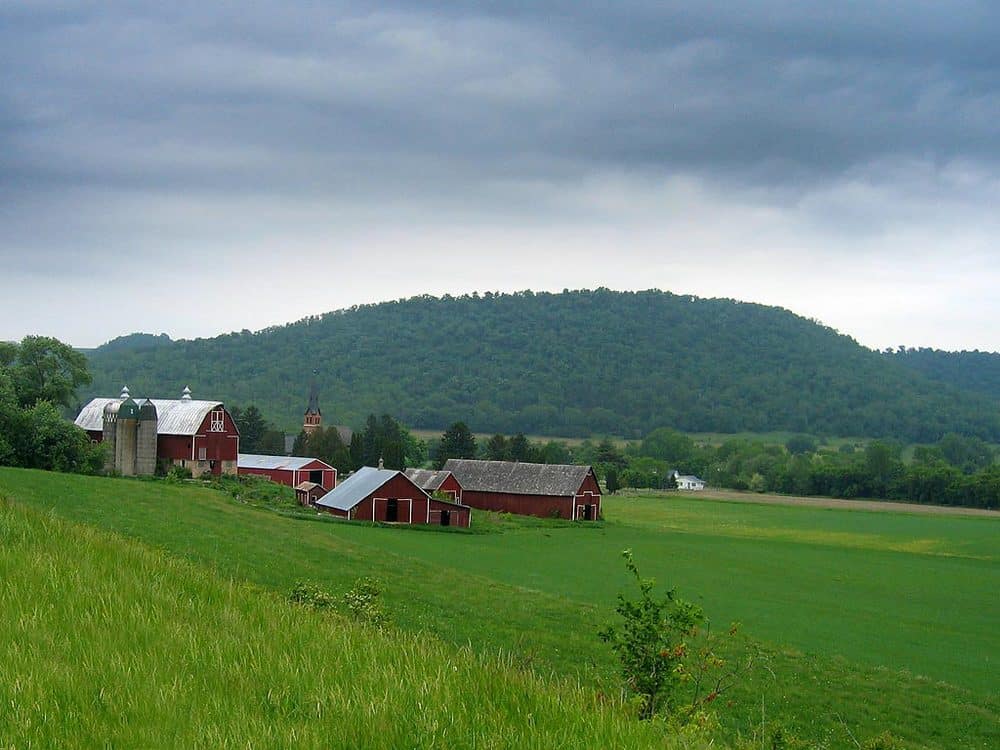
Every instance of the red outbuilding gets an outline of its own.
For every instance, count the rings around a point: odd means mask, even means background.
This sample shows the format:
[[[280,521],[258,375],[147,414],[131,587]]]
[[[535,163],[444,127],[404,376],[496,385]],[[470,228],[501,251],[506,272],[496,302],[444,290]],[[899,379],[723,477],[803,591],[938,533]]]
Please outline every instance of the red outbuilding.
[[[333,489],[337,482],[337,472],[336,468],[316,458],[288,456],[278,456],[240,453],[238,460],[238,474],[243,475],[254,475],[267,477],[273,481],[295,487],[304,482],[310,482],[320,486],[325,492]]]
[[[405,470],[405,475],[430,495],[445,495],[455,502],[462,503],[462,486],[450,471],[409,468]]]
[[[362,467],[315,503],[316,507],[344,519],[377,522],[468,527],[471,522],[471,509],[464,505],[431,497],[401,471],[369,467]]]
[[[449,459],[442,468],[452,473],[462,487],[462,502],[474,508],[543,517],[557,517],[572,520],[598,520],[601,510],[601,492],[593,469],[589,466],[543,464],[455,459]]]

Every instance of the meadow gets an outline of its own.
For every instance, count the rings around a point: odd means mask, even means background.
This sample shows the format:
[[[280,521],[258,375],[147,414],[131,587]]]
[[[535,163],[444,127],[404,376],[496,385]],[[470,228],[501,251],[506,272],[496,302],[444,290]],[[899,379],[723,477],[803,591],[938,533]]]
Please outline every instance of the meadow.
[[[498,658],[389,630],[385,632],[292,604],[276,593],[219,577],[201,567],[112,534],[80,526],[0,500],[0,744],[2,748],[94,747],[261,748],[286,747],[479,748],[677,747],[661,726],[636,722],[618,704],[565,681],[541,678]]]
[[[297,580],[308,580],[335,592],[346,590],[359,575],[374,575],[384,583],[386,606],[394,626],[406,631],[418,630],[483,654],[505,653],[513,663],[542,674],[570,678],[610,694],[616,685],[613,659],[594,634],[610,618],[615,596],[627,583],[619,552],[631,547],[643,571],[703,606],[717,628],[737,619],[766,652],[768,661],[735,693],[722,715],[727,737],[749,736],[760,723],[781,723],[818,746],[840,747],[887,729],[917,748],[991,748],[1000,743],[1000,700],[995,667],[1000,648],[997,632],[1000,520],[738,504],[672,496],[606,497],[604,524],[503,520],[480,513],[473,518],[481,533],[442,532],[348,524],[248,507],[221,493],[196,485],[83,477],[0,469],[0,492],[22,504],[125,535],[210,567],[219,575],[286,593]]]

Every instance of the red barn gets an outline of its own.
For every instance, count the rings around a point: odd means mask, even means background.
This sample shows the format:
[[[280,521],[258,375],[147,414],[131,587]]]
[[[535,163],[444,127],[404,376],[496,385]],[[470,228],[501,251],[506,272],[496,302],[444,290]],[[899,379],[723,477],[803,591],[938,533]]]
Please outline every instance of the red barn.
[[[179,465],[190,469],[195,476],[205,474],[237,474],[239,432],[232,417],[220,401],[192,400],[189,389],[185,388],[181,399],[131,399],[126,388],[119,398],[93,398],[81,411],[75,421],[96,442],[114,438],[117,409],[122,404],[133,403],[140,408],[146,404],[154,405],[156,420],[156,465]]]
[[[450,471],[440,470],[416,469],[411,468],[405,470],[405,475],[430,495],[437,493],[447,495],[454,501],[458,503],[462,503],[462,486]]]
[[[462,502],[474,508],[543,517],[557,517],[572,520],[597,520],[601,511],[601,492],[593,469],[589,466],[543,464],[455,459],[448,459],[443,468],[453,474],[462,486]]]
[[[240,453],[238,459],[238,474],[243,475],[255,475],[267,477],[273,481],[295,487],[304,482],[313,483],[328,491],[336,487],[337,473],[336,468],[318,459],[305,457],[260,455]]]
[[[363,467],[315,502],[315,506],[344,519],[378,522],[468,527],[471,522],[471,509],[465,505],[432,498],[402,472],[394,470]]]

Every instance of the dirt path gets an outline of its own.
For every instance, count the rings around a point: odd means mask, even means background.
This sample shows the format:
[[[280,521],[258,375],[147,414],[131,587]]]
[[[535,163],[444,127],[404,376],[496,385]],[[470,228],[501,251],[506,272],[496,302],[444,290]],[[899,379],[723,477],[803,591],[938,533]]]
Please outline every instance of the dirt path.
[[[852,500],[831,498],[790,496],[716,489],[708,489],[703,491],[693,492],[681,492],[682,496],[699,499],[721,500],[734,502],[827,508],[948,515],[977,516],[1000,518],[1000,511],[961,507],[930,505],[872,500]]]

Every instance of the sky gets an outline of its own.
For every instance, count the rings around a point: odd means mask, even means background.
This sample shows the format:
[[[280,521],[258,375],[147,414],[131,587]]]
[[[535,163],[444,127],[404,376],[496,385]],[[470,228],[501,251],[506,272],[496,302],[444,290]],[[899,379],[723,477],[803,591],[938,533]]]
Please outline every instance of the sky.
[[[764,0],[755,3],[540,0],[497,2],[81,2],[0,0],[0,340],[41,333],[87,347],[136,330],[188,338],[269,326],[352,305],[426,294],[578,288],[650,289],[775,304],[831,326],[867,345],[1000,351],[1000,2],[970,0],[843,3]]]

